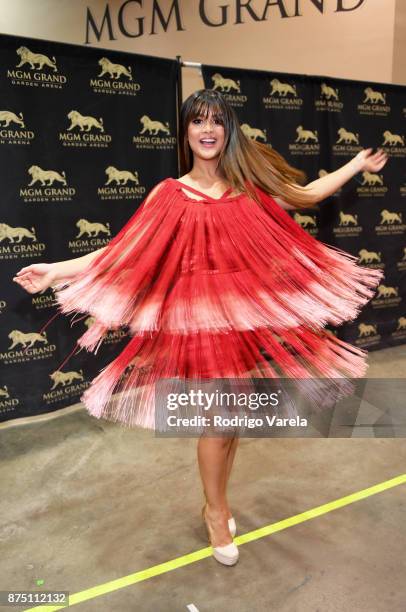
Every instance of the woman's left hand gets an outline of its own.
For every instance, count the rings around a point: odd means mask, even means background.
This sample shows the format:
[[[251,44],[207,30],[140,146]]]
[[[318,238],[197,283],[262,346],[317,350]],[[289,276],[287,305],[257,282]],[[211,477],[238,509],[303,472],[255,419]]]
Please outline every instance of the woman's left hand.
[[[388,160],[389,156],[380,148],[376,153],[372,154],[372,148],[367,148],[369,149],[364,149],[357,154],[354,159],[358,160],[360,171],[364,171],[375,172],[381,170]]]

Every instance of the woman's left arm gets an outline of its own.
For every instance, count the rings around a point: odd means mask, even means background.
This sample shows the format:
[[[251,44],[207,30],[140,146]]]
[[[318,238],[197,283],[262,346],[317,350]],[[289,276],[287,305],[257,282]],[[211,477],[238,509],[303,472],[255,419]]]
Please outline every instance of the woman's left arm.
[[[313,194],[315,204],[323,200],[333,194],[343,185],[361,171],[378,172],[386,163],[388,159],[388,155],[382,150],[378,150],[376,153],[372,154],[372,148],[361,150],[353,159],[336,170],[312,182],[301,188]],[[278,198],[274,198],[283,208],[290,209],[297,208]]]

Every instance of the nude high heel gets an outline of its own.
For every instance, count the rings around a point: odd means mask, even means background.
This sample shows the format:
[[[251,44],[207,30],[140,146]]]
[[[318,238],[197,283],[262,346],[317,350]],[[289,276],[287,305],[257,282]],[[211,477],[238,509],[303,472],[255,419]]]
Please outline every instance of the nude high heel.
[[[212,546],[213,555],[217,561],[225,565],[231,566],[237,563],[239,556],[239,552],[237,547],[234,542],[233,542],[224,546],[220,546],[216,547]],[[205,505],[202,510],[202,516],[205,523],[209,538],[211,542],[209,527],[208,523],[205,519]]]

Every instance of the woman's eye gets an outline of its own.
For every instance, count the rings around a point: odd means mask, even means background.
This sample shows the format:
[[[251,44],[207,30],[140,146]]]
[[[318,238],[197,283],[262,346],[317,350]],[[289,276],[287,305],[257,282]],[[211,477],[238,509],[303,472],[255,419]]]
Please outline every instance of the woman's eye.
[[[192,123],[197,124],[203,121],[201,118],[194,118],[196,119],[192,120]],[[217,119],[214,120],[216,124],[224,125],[222,119],[215,118]]]

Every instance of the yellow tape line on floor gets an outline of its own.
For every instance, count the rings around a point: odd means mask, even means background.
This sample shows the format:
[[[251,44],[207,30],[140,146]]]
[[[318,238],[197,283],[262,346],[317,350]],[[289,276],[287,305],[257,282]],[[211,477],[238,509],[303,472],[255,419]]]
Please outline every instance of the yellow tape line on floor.
[[[406,483],[406,473],[391,479],[322,505],[288,518],[233,538],[236,544],[241,545],[274,533],[337,509],[399,485]],[[210,546],[197,551],[151,567],[109,582],[96,586],[69,596],[69,606],[75,605],[102,595],[106,594],[182,567],[211,556],[212,552]],[[52,612],[68,607],[59,605],[53,606],[45,606],[41,605],[24,611],[31,612],[37,611]]]

